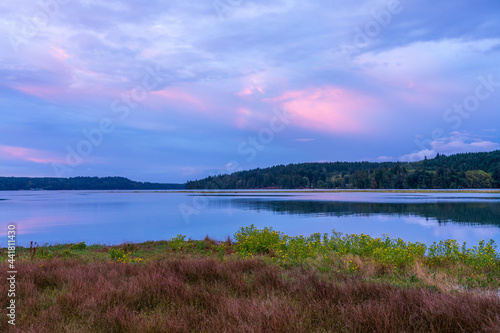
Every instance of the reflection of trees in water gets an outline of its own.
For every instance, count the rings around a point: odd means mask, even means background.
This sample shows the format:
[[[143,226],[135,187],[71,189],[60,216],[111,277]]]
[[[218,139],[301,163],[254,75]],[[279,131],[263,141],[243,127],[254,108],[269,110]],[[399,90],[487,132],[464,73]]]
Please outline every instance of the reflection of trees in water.
[[[463,203],[453,202],[431,203],[381,203],[347,202],[309,201],[305,201],[248,199],[235,199],[226,201],[223,200],[214,202],[215,205],[219,206],[229,205],[244,209],[255,210],[266,210],[281,214],[304,215],[323,215],[340,217],[352,215],[365,216],[381,215],[415,216],[436,219],[439,223],[454,222],[472,224],[487,224],[500,226],[500,202],[469,202]]]

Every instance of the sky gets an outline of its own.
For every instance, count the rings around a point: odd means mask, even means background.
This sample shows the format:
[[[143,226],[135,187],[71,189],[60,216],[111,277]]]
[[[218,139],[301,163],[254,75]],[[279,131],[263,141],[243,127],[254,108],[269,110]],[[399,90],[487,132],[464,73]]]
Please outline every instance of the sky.
[[[183,182],[211,175],[288,163],[340,161],[415,161],[437,154],[500,150],[500,2],[493,0],[432,1],[248,0],[169,1],[21,0],[0,2],[0,175],[38,177],[123,176],[138,181]]]

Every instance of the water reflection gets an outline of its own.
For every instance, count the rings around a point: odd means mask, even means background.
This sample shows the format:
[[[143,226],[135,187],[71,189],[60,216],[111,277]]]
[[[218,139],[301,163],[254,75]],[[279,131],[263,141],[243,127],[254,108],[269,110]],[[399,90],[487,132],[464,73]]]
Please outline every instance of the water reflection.
[[[355,216],[365,216],[388,215],[402,217],[422,217],[428,219],[433,219],[440,223],[454,222],[471,225],[487,225],[500,226],[500,202],[496,201],[488,202],[448,202],[426,203],[385,203],[363,202],[337,202],[302,200],[270,200],[255,198],[239,198],[230,200],[211,200],[211,208],[217,208],[230,207],[255,211],[269,211],[279,214],[284,214],[310,216],[332,216],[336,217]]]
[[[452,238],[475,245],[481,239],[493,239],[500,244],[500,195],[483,194],[429,193],[408,194],[402,193],[300,193],[224,193],[216,195],[206,195],[200,199],[196,193],[109,192],[105,191],[29,192],[1,192],[0,211],[0,229],[6,230],[8,225],[14,223],[19,232],[16,244],[29,247],[30,241],[55,243],[77,242],[84,241],[88,243],[118,244],[128,241],[135,242],[170,239],[178,234],[183,234],[194,239],[199,239],[209,235],[218,240],[232,235],[240,227],[254,224],[258,227],[270,226],[291,236],[316,232],[330,233],[332,229],[346,233],[366,233],[376,238],[385,233],[411,241],[419,241],[428,244],[443,239]],[[190,207],[188,220],[182,207]],[[0,248],[7,239],[0,239]],[[208,202],[208,206],[200,204]]]

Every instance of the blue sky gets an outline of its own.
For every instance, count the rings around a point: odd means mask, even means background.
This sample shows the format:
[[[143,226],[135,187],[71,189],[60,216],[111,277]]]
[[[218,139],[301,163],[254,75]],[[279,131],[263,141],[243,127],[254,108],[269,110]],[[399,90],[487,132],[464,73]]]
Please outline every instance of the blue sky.
[[[0,117],[0,176],[99,176],[118,175],[141,181],[180,182],[235,170],[301,162],[324,161],[412,161],[436,155],[500,149],[500,20],[500,3],[496,1],[299,1],[290,0],[268,1],[234,0],[200,1],[107,1],[43,0],[39,2],[22,0],[15,3],[0,3]]]

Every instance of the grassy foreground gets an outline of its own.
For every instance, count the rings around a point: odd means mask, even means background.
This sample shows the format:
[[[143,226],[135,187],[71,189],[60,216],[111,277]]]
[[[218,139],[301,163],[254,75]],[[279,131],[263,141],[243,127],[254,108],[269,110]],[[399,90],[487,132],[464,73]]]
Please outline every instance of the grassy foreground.
[[[4,316],[0,324],[2,331],[21,332],[337,332],[498,332],[500,328],[500,256],[493,242],[481,242],[470,249],[450,239],[430,246],[386,237],[375,238],[365,235],[344,235],[339,233],[291,237],[268,228],[260,229],[251,226],[240,229],[231,240],[220,242],[207,238],[203,240],[186,240],[182,234],[168,241],[149,242],[116,246],[87,245],[83,243],[25,248],[19,248],[17,254],[17,325],[9,327]],[[2,282],[0,293],[6,296],[9,286]],[[1,307],[7,309],[7,298],[1,297]],[[1,249],[2,258],[6,259],[6,249]],[[8,272],[6,260],[1,269]]]

